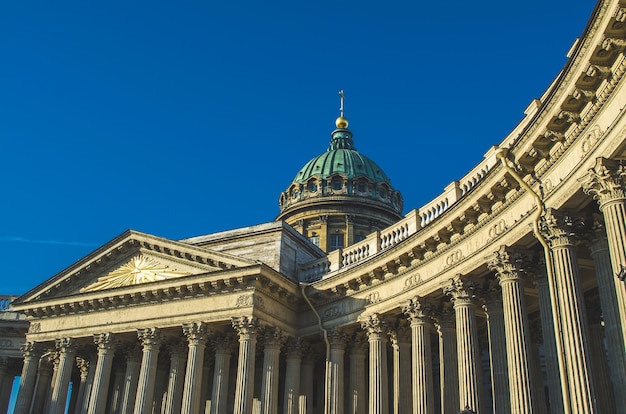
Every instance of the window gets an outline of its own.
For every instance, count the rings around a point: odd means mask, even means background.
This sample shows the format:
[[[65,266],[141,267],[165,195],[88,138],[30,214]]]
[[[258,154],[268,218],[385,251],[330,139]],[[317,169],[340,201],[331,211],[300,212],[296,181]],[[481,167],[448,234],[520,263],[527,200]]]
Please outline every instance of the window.
[[[344,246],[344,235],[342,234],[331,234],[330,239],[330,247],[329,251],[337,250],[337,249],[345,247]]]
[[[354,242],[356,243],[362,241],[366,238],[364,235],[355,235],[354,238]]]
[[[319,236],[310,236],[309,239],[310,242],[319,247],[319,241],[320,243]]]
[[[367,192],[367,183],[364,181],[362,180],[358,182],[357,186],[357,190],[359,193],[363,193]]]
[[[308,183],[308,191],[312,193],[314,193],[316,192],[318,187],[316,181],[313,180]]]
[[[333,177],[331,184],[333,189],[336,190],[341,190],[343,186],[343,182],[341,178],[337,177],[335,177],[334,179]]]

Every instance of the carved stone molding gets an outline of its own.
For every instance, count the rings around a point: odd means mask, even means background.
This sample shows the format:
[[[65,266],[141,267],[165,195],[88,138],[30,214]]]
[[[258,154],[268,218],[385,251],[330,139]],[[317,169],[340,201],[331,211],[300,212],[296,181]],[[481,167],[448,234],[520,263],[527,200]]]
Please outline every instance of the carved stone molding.
[[[626,167],[623,161],[619,160],[614,160],[600,157],[596,159],[596,163],[594,167],[588,170],[587,175],[579,179],[584,192],[597,200],[601,208],[606,203],[616,199],[622,199],[626,197]]]
[[[463,304],[472,304],[477,297],[477,293],[479,292],[479,287],[477,283],[460,275],[456,275],[454,278],[450,279],[448,286],[444,287],[444,293],[450,297],[455,306]]]
[[[258,321],[252,317],[243,316],[238,318],[232,318],[232,325],[235,330],[241,339],[249,339],[256,334],[259,327]]]
[[[498,279],[501,282],[508,280],[520,279],[524,277],[525,271],[525,266],[526,258],[519,250],[513,249],[506,246],[501,246],[496,252],[487,259],[487,265],[489,269],[495,272]]]
[[[407,317],[411,324],[418,323],[425,323],[430,322],[432,314],[433,307],[430,301],[419,296],[415,296],[402,306],[402,311]]]
[[[368,316],[365,320],[361,322],[361,326],[363,330],[367,333],[369,340],[376,339],[380,338],[384,336],[386,332],[386,328],[387,324],[384,318],[382,316],[376,313]]]
[[[187,338],[189,345],[196,345],[205,344],[208,336],[210,332],[207,326],[204,322],[193,322],[189,323],[185,323],[182,327],[183,333]]]
[[[158,348],[161,343],[163,338],[161,332],[158,328],[141,328],[137,330],[138,336],[144,348]]]
[[[557,212],[555,209],[549,208],[541,219],[539,226],[539,230],[547,240],[552,247],[568,245],[573,245],[577,236],[579,233],[580,235],[583,228],[583,223],[581,219],[565,214]]]

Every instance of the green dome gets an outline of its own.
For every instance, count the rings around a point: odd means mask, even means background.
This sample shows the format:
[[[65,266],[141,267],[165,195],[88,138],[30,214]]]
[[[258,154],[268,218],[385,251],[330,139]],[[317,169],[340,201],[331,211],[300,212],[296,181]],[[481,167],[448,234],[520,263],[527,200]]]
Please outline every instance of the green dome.
[[[333,149],[332,146],[324,153],[310,160],[297,174],[293,181],[297,183],[304,183],[314,176],[323,179],[327,179],[339,174],[349,179],[353,179],[359,177],[364,177],[376,183],[384,183],[391,184],[389,179],[382,169],[372,160],[359,152],[354,148],[341,148]]]
[[[327,196],[342,196],[364,200],[369,199],[388,206],[391,210],[399,214],[402,210],[402,195],[393,188],[390,180],[384,172],[374,161],[357,151],[353,143],[352,132],[345,128],[338,128],[332,132],[332,139],[328,150],[309,161],[304,166],[297,174],[286,192],[282,193],[279,201],[282,212],[302,201],[323,198]]]

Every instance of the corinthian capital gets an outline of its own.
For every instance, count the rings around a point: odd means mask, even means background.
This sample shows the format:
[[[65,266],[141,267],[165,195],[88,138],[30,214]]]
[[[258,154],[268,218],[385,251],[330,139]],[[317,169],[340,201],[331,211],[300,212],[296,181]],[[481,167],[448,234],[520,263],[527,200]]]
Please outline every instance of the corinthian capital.
[[[601,208],[606,203],[613,200],[626,197],[626,168],[621,160],[619,161],[600,157],[596,159],[596,163],[594,167],[588,170],[588,174],[579,180],[585,193],[592,196],[598,202]]]
[[[539,230],[552,246],[553,247],[573,244],[575,237],[583,231],[583,222],[578,218],[564,214],[559,214],[556,210],[549,208],[545,213],[540,222]]]
[[[189,323],[185,323],[182,328],[184,334],[187,338],[190,345],[197,345],[206,343],[207,337],[210,333],[205,323],[201,322],[193,322]]]
[[[384,319],[380,315],[375,313],[369,316],[365,320],[361,322],[361,327],[365,330],[367,334],[370,339],[375,338],[383,338],[386,332],[386,323]]]
[[[525,258],[521,252],[503,245],[492,255],[488,258],[487,263],[488,268],[496,273],[496,275],[500,283],[509,280],[521,279],[524,275],[525,271],[524,266]]]
[[[402,306],[402,311],[407,317],[411,324],[418,323],[423,323],[430,322],[430,320],[433,308],[431,302],[419,296],[415,296]]]
[[[241,339],[248,339],[252,338],[256,334],[258,327],[258,321],[252,317],[242,316],[244,317],[234,318],[232,320],[232,325]]]
[[[461,275],[457,275],[453,278],[449,280],[449,285],[444,288],[444,293],[450,297],[454,305],[469,304],[473,303],[479,288],[477,284],[471,280],[462,278]]]
[[[146,328],[142,329],[137,329],[138,337],[142,342],[143,346],[147,348],[151,347],[158,348],[161,343],[162,337],[160,330],[157,328]]]

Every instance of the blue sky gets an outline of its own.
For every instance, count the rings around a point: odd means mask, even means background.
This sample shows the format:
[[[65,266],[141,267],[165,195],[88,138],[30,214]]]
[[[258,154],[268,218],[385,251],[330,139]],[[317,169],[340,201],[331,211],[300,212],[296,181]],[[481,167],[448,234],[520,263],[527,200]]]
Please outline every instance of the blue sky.
[[[22,294],[128,228],[176,239],[272,221],[279,212],[277,199],[303,164],[326,149],[339,107],[338,89],[346,90],[346,111],[357,149],[377,162],[405,197],[405,212],[425,204],[476,165],[490,146],[499,143],[521,118],[531,100],[541,95],[566,62],[565,54],[584,28],[595,4],[591,1],[535,0],[513,3],[500,2],[322,1],[310,2],[189,1],[185,2],[3,2],[0,6],[0,133],[2,137],[0,228],[1,294]]]

